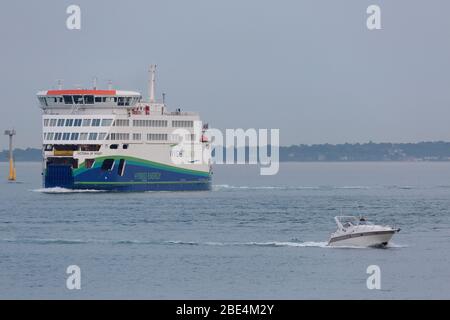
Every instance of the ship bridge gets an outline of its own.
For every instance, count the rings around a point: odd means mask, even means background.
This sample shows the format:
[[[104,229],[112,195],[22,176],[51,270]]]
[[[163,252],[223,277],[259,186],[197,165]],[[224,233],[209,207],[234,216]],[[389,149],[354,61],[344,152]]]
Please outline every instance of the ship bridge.
[[[41,108],[45,109],[52,108],[63,108],[67,107],[71,108],[75,107],[132,107],[142,100],[142,96],[139,92],[116,90],[97,90],[77,89],[75,90],[55,90],[41,91],[37,93]]]

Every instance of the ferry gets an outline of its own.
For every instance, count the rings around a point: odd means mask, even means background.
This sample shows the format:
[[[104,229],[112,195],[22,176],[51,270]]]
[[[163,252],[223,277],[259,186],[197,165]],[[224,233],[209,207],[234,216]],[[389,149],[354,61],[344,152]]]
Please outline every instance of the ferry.
[[[179,108],[170,112],[164,101],[155,100],[155,76],[156,66],[151,66],[149,80],[149,98],[146,102],[139,92],[132,91],[114,90],[110,82],[107,90],[97,89],[95,83],[93,89],[63,89],[61,83],[56,90],[39,91],[37,95],[42,113],[43,137],[43,188],[83,189],[113,191],[167,191],[210,190],[212,173],[211,164],[211,145],[205,135],[208,125],[202,122],[197,112],[182,112]],[[202,150],[200,158],[194,150]]]

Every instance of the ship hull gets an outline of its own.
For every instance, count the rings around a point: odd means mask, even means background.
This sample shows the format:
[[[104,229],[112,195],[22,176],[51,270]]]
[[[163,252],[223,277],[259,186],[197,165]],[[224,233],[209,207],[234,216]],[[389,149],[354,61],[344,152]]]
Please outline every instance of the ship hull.
[[[44,188],[51,188],[58,187],[67,189],[88,190],[119,191],[128,192],[157,191],[202,191],[211,189],[211,176],[209,172],[193,170],[149,161],[145,160],[127,157],[124,170],[119,170],[118,162],[125,157],[119,157],[114,158],[114,164],[111,170],[105,170],[101,166],[103,159],[98,159],[91,168],[86,168],[83,163],[79,168],[75,169],[68,165],[48,165],[44,173]]]

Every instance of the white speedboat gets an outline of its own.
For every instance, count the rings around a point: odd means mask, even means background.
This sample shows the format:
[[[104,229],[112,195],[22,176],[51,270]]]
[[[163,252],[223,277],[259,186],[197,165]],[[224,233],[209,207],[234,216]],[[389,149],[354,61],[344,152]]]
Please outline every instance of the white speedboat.
[[[382,247],[386,246],[396,232],[400,232],[400,229],[387,226],[376,225],[369,222],[364,217],[346,216],[336,216],[335,219],[337,226],[336,232],[332,233],[328,245],[331,246],[346,246],[369,247]]]

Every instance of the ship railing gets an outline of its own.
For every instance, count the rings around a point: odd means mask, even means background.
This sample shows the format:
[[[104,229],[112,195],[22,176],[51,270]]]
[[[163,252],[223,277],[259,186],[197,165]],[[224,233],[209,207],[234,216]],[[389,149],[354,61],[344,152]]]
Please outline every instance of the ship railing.
[[[168,115],[177,116],[175,115],[182,116],[195,116],[199,114],[195,112],[184,112],[174,111],[172,112],[164,112],[164,115]]]

